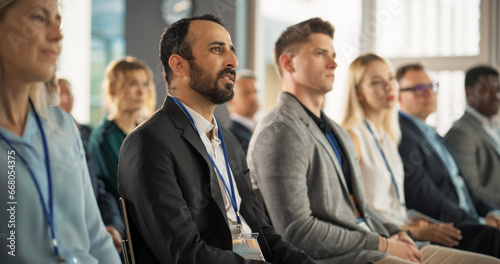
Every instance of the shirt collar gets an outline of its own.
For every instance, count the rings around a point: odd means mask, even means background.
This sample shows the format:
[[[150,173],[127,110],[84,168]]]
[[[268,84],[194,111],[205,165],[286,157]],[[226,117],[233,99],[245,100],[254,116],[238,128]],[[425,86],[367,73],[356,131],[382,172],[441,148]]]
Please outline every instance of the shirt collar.
[[[33,111],[32,107],[29,107],[26,123],[23,133],[24,134],[20,137],[14,134],[8,130],[1,127],[0,126],[0,131],[1,129],[3,135],[10,141],[18,143],[26,144],[30,144],[34,141],[33,137],[39,133],[39,130],[34,111]],[[49,134],[50,132],[45,131],[44,130],[45,134]],[[41,117],[41,122],[43,123],[44,121]]]
[[[330,127],[326,121],[325,120],[323,111],[320,111],[320,116],[319,118],[313,113],[304,105],[292,94],[287,92],[284,92],[290,95],[294,98],[296,99],[306,112],[313,120],[317,125],[323,133],[326,133]]]
[[[428,136],[429,135],[433,135],[437,133],[437,130],[429,125],[419,118],[416,117],[410,114],[400,111],[400,114],[405,117],[416,125],[423,134]]]
[[[191,116],[194,122],[194,125],[200,134],[200,136],[203,135],[213,130],[213,137],[214,139],[218,139],[218,128],[217,123],[215,120],[215,116],[213,116],[213,120],[212,123],[206,119],[194,110],[186,105],[184,104],[183,104],[186,109]]]
[[[465,111],[471,115],[479,121],[482,125],[491,126],[498,126],[500,125],[497,119],[495,118],[489,118],[485,116],[475,109],[467,105]]]
[[[231,119],[240,123],[247,128],[252,131],[253,131],[256,125],[256,123],[255,121],[244,116],[240,115],[236,113],[231,113],[230,116]]]

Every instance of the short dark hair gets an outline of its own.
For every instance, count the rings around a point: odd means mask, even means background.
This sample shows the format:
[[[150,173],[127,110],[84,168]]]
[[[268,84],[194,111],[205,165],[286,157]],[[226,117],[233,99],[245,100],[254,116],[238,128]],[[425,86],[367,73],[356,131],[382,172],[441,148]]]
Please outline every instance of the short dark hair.
[[[420,63],[417,63],[407,64],[399,67],[396,72],[396,80],[399,82],[406,73],[407,72],[411,70],[417,71],[424,70],[425,68],[423,64],[419,62]]]
[[[177,54],[183,58],[191,62],[194,61],[194,57],[192,53],[191,43],[188,37],[189,26],[192,21],[199,20],[205,20],[214,22],[224,27],[225,26],[222,20],[219,16],[212,14],[204,14],[204,15],[181,19],[175,22],[165,29],[162,35],[160,43],[159,52],[160,59],[162,63],[165,75],[165,80],[169,86],[170,85],[172,70],[168,63],[169,59],[173,54]]]
[[[274,61],[277,72],[280,77],[282,76],[282,69],[279,63],[279,57],[284,53],[291,53],[293,54],[297,52],[297,49],[300,45],[310,41],[310,35],[314,33],[321,33],[327,35],[333,39],[335,29],[329,21],[325,21],[320,18],[316,17],[296,24],[289,27],[284,31],[282,33],[278,39],[275,44],[274,55]]]
[[[480,76],[484,75],[488,75],[499,76],[499,72],[495,69],[489,66],[477,66],[467,70],[465,77],[465,86],[466,88],[471,87],[480,79]]]

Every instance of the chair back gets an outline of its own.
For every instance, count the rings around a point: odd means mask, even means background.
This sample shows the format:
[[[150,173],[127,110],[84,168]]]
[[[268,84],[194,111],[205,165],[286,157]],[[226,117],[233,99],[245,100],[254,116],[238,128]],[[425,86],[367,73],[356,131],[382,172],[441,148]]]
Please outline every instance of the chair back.
[[[124,224],[125,225],[126,239],[125,239],[121,241],[123,252],[125,264],[135,264],[135,258],[132,244],[132,240],[129,221],[126,206],[126,202],[121,196],[119,199],[123,214]]]

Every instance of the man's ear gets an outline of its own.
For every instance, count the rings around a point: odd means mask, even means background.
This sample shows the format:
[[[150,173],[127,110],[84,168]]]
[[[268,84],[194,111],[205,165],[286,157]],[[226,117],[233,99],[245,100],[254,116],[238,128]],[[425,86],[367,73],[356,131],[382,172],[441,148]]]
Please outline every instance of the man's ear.
[[[178,54],[174,54],[172,55],[171,55],[168,61],[168,63],[174,75],[181,77],[187,76],[189,75],[189,71],[188,62]]]
[[[287,53],[282,53],[279,58],[279,62],[281,66],[283,71],[291,72],[295,71],[293,64],[293,57],[292,55]]]

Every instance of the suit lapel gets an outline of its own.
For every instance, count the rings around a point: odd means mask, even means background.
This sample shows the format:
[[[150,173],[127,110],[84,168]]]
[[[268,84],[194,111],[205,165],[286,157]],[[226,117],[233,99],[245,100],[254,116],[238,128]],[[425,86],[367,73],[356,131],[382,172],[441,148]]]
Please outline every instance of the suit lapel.
[[[328,154],[333,163],[339,179],[343,188],[348,197],[349,193],[342,170],[337,157],[332,147],[328,141],[325,135],[319,128],[311,117],[307,113],[302,107],[296,98],[291,95],[287,93],[281,93],[280,96],[280,100],[283,100],[283,103],[286,104],[290,112],[292,112],[302,120],[313,136],[321,145]],[[338,135],[337,131],[333,131],[336,136]]]
[[[175,126],[179,129],[183,130],[182,136],[201,156],[207,164],[209,168],[210,187],[210,191],[212,196],[224,217],[227,223],[227,217],[224,203],[220,187],[214,167],[211,161],[208,153],[200,137],[195,130],[193,124],[191,123],[186,115],[178,105],[171,99],[168,96],[165,103],[164,109],[171,118]],[[194,163],[193,166],[197,166]]]

